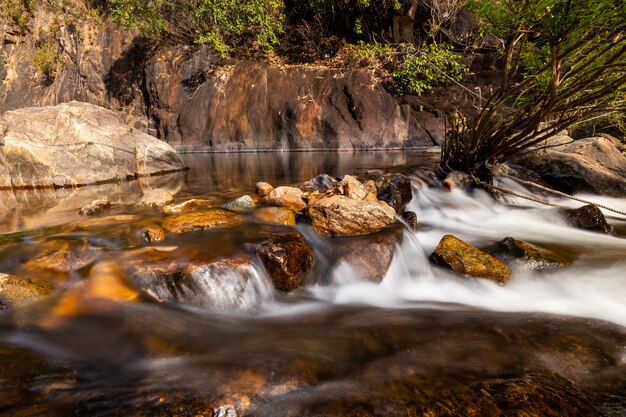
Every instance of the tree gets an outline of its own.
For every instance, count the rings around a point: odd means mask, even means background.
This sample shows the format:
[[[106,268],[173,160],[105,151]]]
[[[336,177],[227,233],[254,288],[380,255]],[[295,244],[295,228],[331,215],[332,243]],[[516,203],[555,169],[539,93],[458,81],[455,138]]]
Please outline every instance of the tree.
[[[502,59],[501,84],[482,108],[477,118],[467,126],[463,117],[457,117],[444,145],[440,167],[443,173],[459,170],[488,179],[491,165],[504,162],[525,150],[540,143],[555,133],[582,121],[624,111],[626,88],[626,6],[625,0],[473,0],[468,3],[482,20],[486,31],[498,37]]]

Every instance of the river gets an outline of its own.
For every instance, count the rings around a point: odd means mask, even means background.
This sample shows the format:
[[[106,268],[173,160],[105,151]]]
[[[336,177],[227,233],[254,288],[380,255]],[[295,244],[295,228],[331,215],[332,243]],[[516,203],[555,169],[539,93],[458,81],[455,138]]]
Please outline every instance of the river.
[[[38,190],[6,192],[0,197],[0,272],[50,281],[57,287],[54,293],[36,304],[0,315],[0,415],[5,416],[298,416],[619,416],[626,415],[626,231],[623,222],[615,222],[616,237],[571,228],[556,209],[513,197],[497,201],[482,191],[467,193],[458,189],[448,192],[426,186],[426,171],[436,164],[438,154],[393,152],[339,153],[295,153],[195,154],[182,156],[190,171],[132,182],[66,190]],[[246,245],[265,233],[288,230],[252,222],[227,230],[189,233],[152,244],[138,242],[135,229],[161,220],[161,210],[134,206],[146,188],[165,187],[179,200],[209,198],[217,205],[252,191],[259,179],[277,185],[296,184],[322,173],[338,176],[393,166],[413,175],[413,199],[406,208],[418,214],[418,231],[405,230],[382,283],[365,282],[348,262],[325,268],[328,240],[317,237],[304,223],[295,226],[315,251],[316,265],[304,288],[287,295],[272,288],[261,265],[255,264],[242,298],[233,303],[234,278],[225,273],[218,288],[208,288],[173,302],[158,302],[147,296],[136,302],[76,299],[92,265],[103,259],[121,263],[130,253],[146,254],[154,250],[166,256],[211,259],[245,252]],[[460,277],[430,264],[428,258],[443,235],[451,233],[481,248],[509,236],[557,250],[574,260],[568,267],[536,273],[521,264],[512,265],[512,279],[506,286]],[[62,248],[81,254],[81,267],[52,270],[34,266],[33,261]],[[98,223],[77,214],[80,207],[104,195],[113,203],[108,222]],[[583,197],[626,211],[626,200],[592,196]],[[551,202],[576,208],[580,203],[552,198]],[[504,182],[507,187],[527,192],[514,183]]]

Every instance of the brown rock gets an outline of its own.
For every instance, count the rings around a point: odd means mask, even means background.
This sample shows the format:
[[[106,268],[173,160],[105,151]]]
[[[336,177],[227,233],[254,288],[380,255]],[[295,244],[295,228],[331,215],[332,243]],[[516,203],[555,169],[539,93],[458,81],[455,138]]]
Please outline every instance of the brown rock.
[[[53,292],[55,287],[46,282],[38,282],[2,273],[0,273],[0,310],[18,308],[27,305],[36,301]]]
[[[140,201],[137,205],[147,207],[161,207],[166,205],[172,202],[173,198],[171,194],[167,191],[163,189],[152,189],[145,193]]]
[[[302,200],[303,192],[299,188],[282,186],[273,189],[267,197],[267,201],[272,204],[289,208],[295,212],[299,212],[306,208],[306,203]]]
[[[214,207],[215,201],[208,199],[191,199],[180,203],[168,205],[163,206],[163,212],[167,214],[180,213],[188,211],[208,209]]]
[[[363,185],[368,192],[372,194],[376,195],[378,194],[378,190],[376,184],[373,180],[370,179],[363,182]]]
[[[614,227],[607,223],[606,219],[600,209],[596,206],[591,205],[587,205],[576,209],[570,209],[564,210],[567,220],[573,227],[608,234],[614,234]]]
[[[507,237],[496,244],[493,252],[488,251],[503,262],[514,259],[522,260],[527,267],[534,270],[541,270],[562,267],[569,265],[570,261],[558,255],[552,251],[511,237]]]
[[[140,219],[140,217],[136,215],[115,215],[113,216],[108,216],[104,217],[85,220],[78,223],[78,226],[85,229],[116,225],[128,223],[131,223]]]
[[[314,258],[313,250],[308,245],[299,233],[290,233],[290,234],[274,236],[256,246],[256,254],[258,255],[270,276],[276,288],[285,291],[290,291],[301,287],[304,279],[313,266]]]
[[[397,173],[387,174],[386,179],[382,186],[378,187],[379,191],[377,198],[388,203],[397,213],[401,213],[405,205],[411,201],[412,197],[412,191],[410,178],[403,174]]]
[[[411,211],[405,211],[402,213],[402,217],[407,223],[407,224],[411,230],[416,231],[418,226],[417,217],[416,213],[415,213]]]
[[[162,227],[169,232],[174,233],[183,233],[198,230],[203,230],[217,228],[229,227],[237,225],[244,221],[244,217],[236,213],[221,209],[214,209],[210,210],[182,213],[173,215],[165,219],[162,224]]]
[[[373,202],[362,200],[353,200],[344,196],[331,196],[331,197],[320,199],[310,204],[308,210],[308,215],[311,220],[312,226],[319,232],[325,235],[342,235],[347,236],[372,233],[380,230],[387,225],[395,222],[395,211],[384,202]]]
[[[334,178],[326,174],[321,174],[305,182],[298,187],[305,192],[309,193],[318,192],[323,194],[333,189],[337,186],[337,180]]]
[[[60,279],[67,276],[67,272],[75,271],[84,267],[98,258],[102,253],[100,249],[94,247],[83,241],[65,240],[52,240],[47,242],[42,246],[41,250],[22,266],[27,269],[43,270],[52,273],[53,277]]]
[[[108,199],[98,199],[100,200],[95,200],[89,204],[83,207],[79,210],[79,214],[87,216],[92,215],[98,214],[102,212],[111,208],[111,204]]]
[[[156,226],[146,226],[139,231],[143,239],[148,242],[161,241],[165,239],[165,231],[162,227]]]
[[[286,225],[293,225],[296,223],[294,213],[290,209],[283,207],[264,207],[256,210],[253,215],[260,220],[267,222]]]
[[[273,187],[273,186],[266,182],[257,182],[255,186],[256,189],[256,193],[261,196],[266,196],[270,194],[274,188]]]
[[[430,257],[431,261],[436,264],[453,270],[461,274],[477,278],[482,278],[491,280],[500,284],[504,284],[510,279],[510,274],[509,267],[505,264],[488,254],[451,235],[445,235],[441,240],[433,254]]]
[[[348,198],[361,200],[365,199],[368,194],[368,191],[363,184],[354,177],[346,174],[338,184],[341,190],[343,195],[347,196]]]

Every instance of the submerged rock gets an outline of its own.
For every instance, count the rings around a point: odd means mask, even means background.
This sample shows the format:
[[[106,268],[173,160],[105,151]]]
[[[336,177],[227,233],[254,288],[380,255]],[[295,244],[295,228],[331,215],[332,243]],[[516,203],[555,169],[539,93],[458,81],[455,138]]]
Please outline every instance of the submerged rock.
[[[607,234],[614,234],[614,228],[607,222],[605,217],[599,208],[593,205],[587,205],[576,209],[568,209],[564,210],[568,222],[571,225],[578,228]]]
[[[304,193],[299,188],[282,186],[272,190],[266,198],[269,203],[288,208],[295,212],[299,212],[306,208],[306,204],[302,198]]]
[[[181,213],[188,211],[209,209],[215,206],[215,201],[207,199],[191,199],[175,204],[171,204],[163,206],[163,212],[167,214]]]
[[[244,221],[244,217],[239,214],[229,211],[221,209],[212,209],[203,211],[187,212],[172,215],[163,220],[162,227],[170,233],[184,233],[197,230],[204,230],[216,228],[231,227],[239,224]]]
[[[4,310],[8,310],[21,307],[35,302],[54,291],[54,286],[46,282],[36,282],[29,279],[22,278],[8,274],[0,273],[0,311]]]
[[[102,250],[89,244],[88,242],[80,240],[62,239],[54,239],[41,244],[36,253],[26,262],[21,266],[21,270],[30,274],[37,274],[40,278],[43,274],[48,279],[58,281],[62,281],[68,278],[71,271],[76,271],[86,266],[97,259],[102,255]]]
[[[433,263],[453,270],[461,274],[472,277],[487,279],[504,285],[510,279],[510,272],[508,266],[487,253],[482,251],[452,235],[445,235],[439,243],[430,258]]]
[[[256,207],[255,201],[248,195],[243,196],[238,198],[230,201],[226,203],[223,207],[228,210],[237,211],[244,211],[252,209]]]
[[[267,222],[285,225],[295,225],[296,221],[293,211],[287,208],[283,207],[264,207],[256,210],[253,214],[257,219]]]
[[[137,205],[145,207],[161,207],[167,205],[173,201],[173,197],[168,191],[163,189],[158,188],[156,189],[152,189],[145,193]]]
[[[147,226],[142,228],[139,232],[141,236],[145,241],[150,242],[161,241],[166,238],[165,231],[162,227],[158,226]]]
[[[79,214],[86,216],[98,214],[102,212],[111,208],[111,204],[108,199],[100,199],[93,201],[89,204],[83,207],[79,210]]]
[[[178,155],[170,145],[156,138],[131,128],[124,124],[114,112],[95,105],[73,101],[55,106],[25,108],[7,112],[1,118],[0,140],[3,144],[0,150],[0,170],[4,172],[0,186],[25,187],[64,187],[122,180],[183,169],[183,165]]]
[[[299,233],[291,233],[287,234],[273,236],[269,239],[255,246],[255,251],[257,255],[261,260],[272,280],[274,284],[275,288],[286,291],[294,290],[302,286],[304,279],[312,268],[314,261],[314,256],[313,251]]]
[[[356,200],[340,195],[336,195],[326,198],[322,198],[311,203],[308,208],[308,215],[314,228],[323,235],[338,235],[347,236],[365,234],[376,232],[395,221],[395,210],[384,202],[375,202],[364,200]]]
[[[558,255],[552,251],[511,237],[507,237],[490,248],[486,250],[495,257],[506,263],[512,260],[519,260],[523,261],[525,266],[534,270],[540,270],[563,267],[569,265],[570,261]]]

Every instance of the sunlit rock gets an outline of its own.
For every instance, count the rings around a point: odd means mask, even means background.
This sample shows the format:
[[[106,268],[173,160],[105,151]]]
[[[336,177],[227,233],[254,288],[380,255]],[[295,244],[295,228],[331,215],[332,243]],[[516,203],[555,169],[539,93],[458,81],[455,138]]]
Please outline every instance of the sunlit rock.
[[[147,191],[137,205],[145,207],[161,207],[167,205],[173,201],[173,197],[168,191],[163,189],[158,188]]]
[[[268,183],[266,182],[257,182],[255,186],[256,190],[256,193],[261,196],[266,196],[270,194],[274,188]]]
[[[301,184],[299,187],[302,191],[310,193],[316,192],[323,193],[327,192],[333,189],[337,186],[337,180],[334,178],[326,174],[321,174]]]
[[[314,256],[313,251],[299,233],[291,233],[287,234],[273,236],[267,240],[255,245],[255,251],[261,260],[272,280],[276,288],[285,291],[290,291],[301,287],[304,279],[311,269],[314,261]]]
[[[239,214],[229,211],[221,209],[211,209],[202,211],[186,212],[169,216],[162,222],[162,227],[170,233],[184,233],[197,230],[204,230],[218,228],[231,227],[239,224],[244,221],[244,217]]]
[[[288,208],[295,212],[299,212],[306,208],[306,203],[302,200],[303,192],[299,188],[282,186],[272,190],[266,198],[269,203]]]
[[[265,222],[287,225],[293,225],[296,223],[295,218],[293,211],[287,208],[283,207],[264,207],[258,209],[254,211],[253,215],[258,219]]]
[[[111,204],[108,199],[100,199],[93,201],[89,204],[83,207],[79,210],[79,214],[85,216],[98,214],[102,212],[111,208]]]
[[[112,111],[90,104],[75,101],[54,106],[24,108],[4,113],[1,120],[3,145],[0,151],[0,164],[6,178],[10,178],[13,187],[64,187],[130,179],[142,176],[184,169],[181,160],[172,147],[165,142],[129,127]]]
[[[0,273],[0,311],[18,308],[33,303],[54,291],[54,286],[46,282],[38,282],[8,274]]]
[[[166,237],[164,228],[154,225],[151,226],[146,226],[141,229],[139,233],[144,240],[148,242],[163,241]]]
[[[384,202],[375,202],[351,199],[345,196],[337,195],[320,199],[310,204],[308,208],[308,215],[314,228],[323,235],[341,235],[346,236],[373,233],[380,230],[387,225],[395,222],[395,210]]]
[[[361,200],[365,199],[369,192],[362,183],[358,181],[355,177],[349,175],[345,175],[342,179],[337,185],[340,189],[343,195],[347,196],[348,198]]]
[[[591,205],[586,205],[577,209],[568,209],[564,210],[566,218],[570,225],[578,228],[601,233],[610,234],[614,234],[614,228],[607,221],[601,210],[597,206]]]
[[[179,203],[166,205],[163,208],[163,212],[167,214],[181,213],[188,211],[209,209],[215,206],[216,202],[211,199],[191,199]]]
[[[451,235],[445,235],[438,244],[434,252],[430,257],[431,261],[438,265],[451,269],[463,275],[478,278],[484,278],[504,285],[510,279],[510,271],[507,265],[488,254]]]
[[[256,204],[254,200],[248,195],[243,196],[238,198],[230,201],[226,203],[223,207],[228,210],[237,211],[246,211],[255,208]]]

